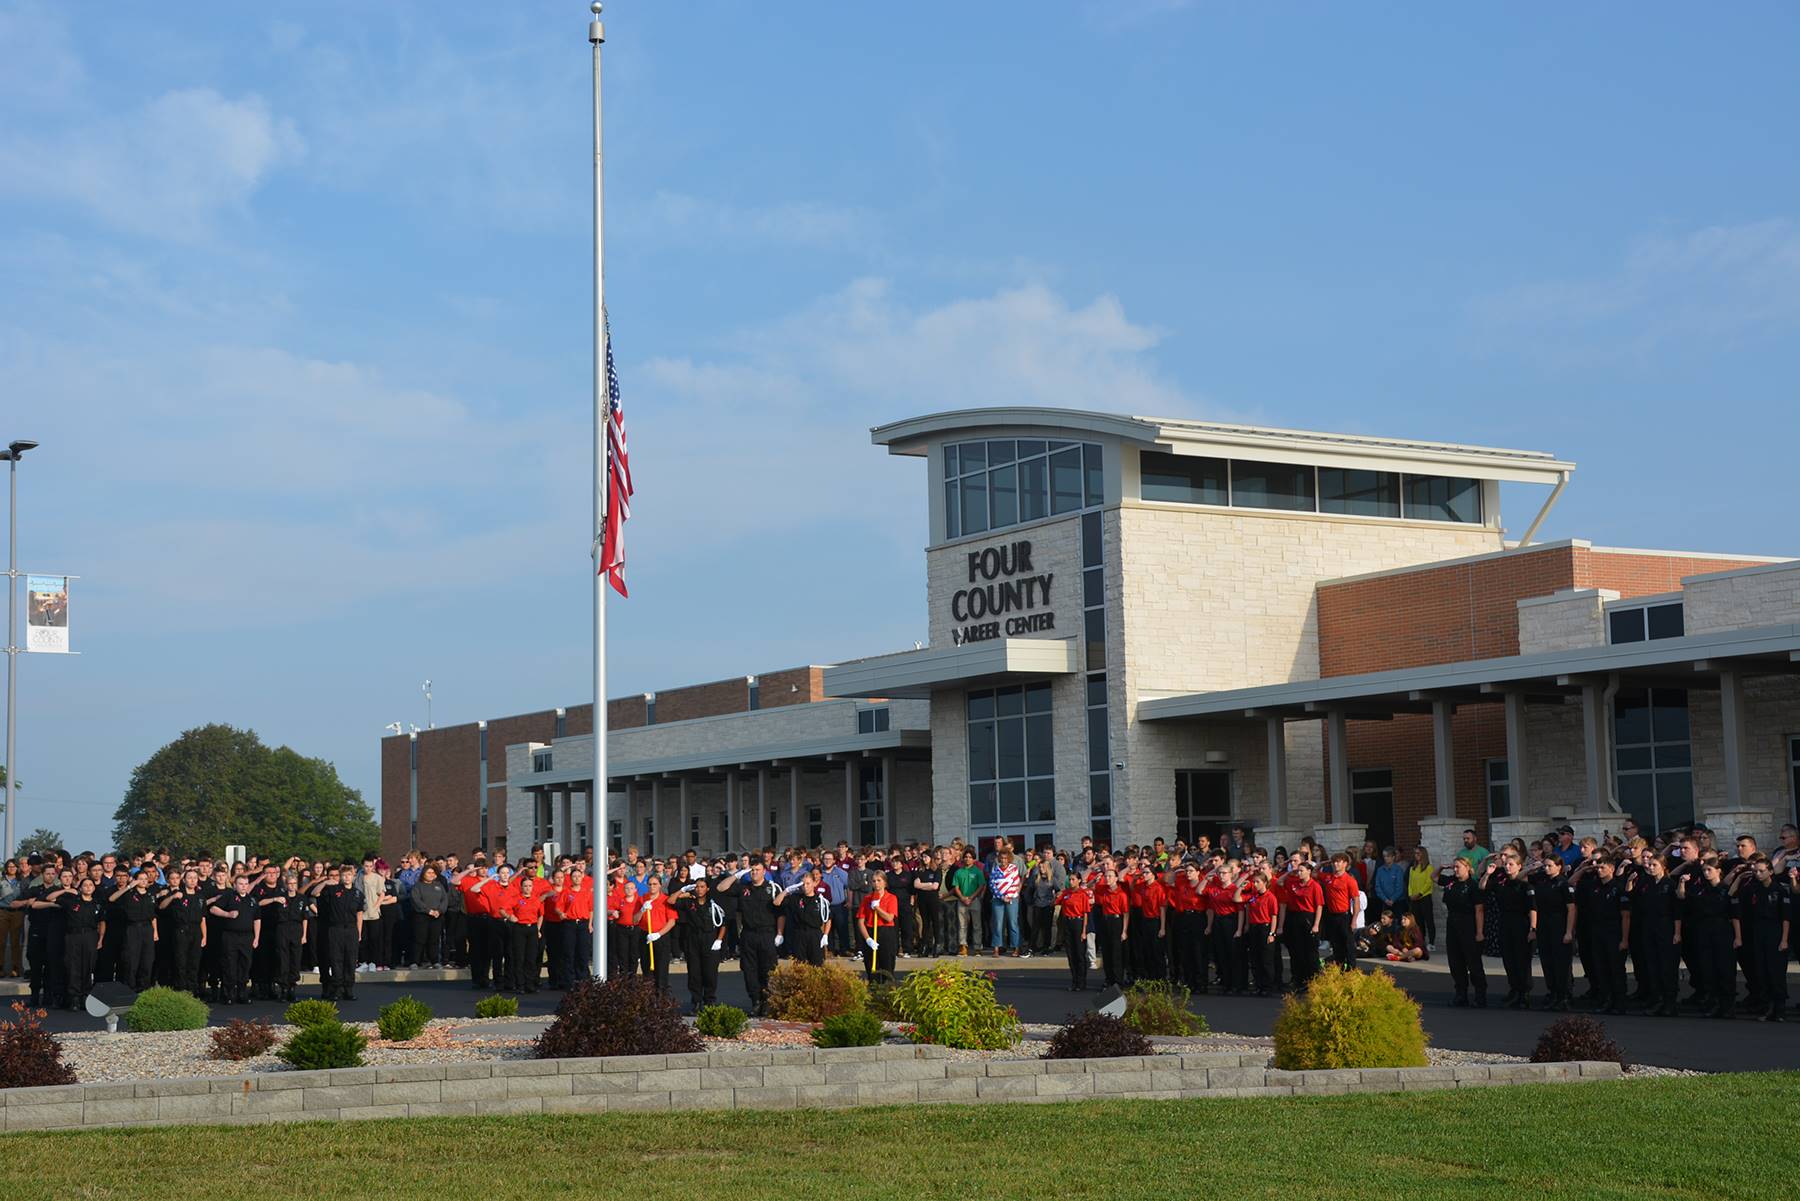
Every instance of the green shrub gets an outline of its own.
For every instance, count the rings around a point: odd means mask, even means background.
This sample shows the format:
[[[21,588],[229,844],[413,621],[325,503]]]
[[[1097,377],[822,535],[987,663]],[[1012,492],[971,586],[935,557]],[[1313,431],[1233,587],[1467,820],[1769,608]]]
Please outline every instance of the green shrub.
[[[695,1026],[699,1033],[708,1037],[724,1039],[735,1039],[741,1034],[749,1020],[744,1011],[734,1006],[716,1004],[703,1007],[696,1015]]]
[[[815,1045],[822,1048],[873,1046],[882,1044],[885,1032],[881,1019],[863,1010],[831,1017],[811,1034]]]
[[[535,1043],[536,1058],[549,1058],[676,1054],[705,1050],[703,1037],[684,1021],[674,1000],[658,992],[653,982],[640,976],[617,976],[605,981],[588,981],[565,992],[554,1020]]]
[[[896,986],[891,979],[881,978],[869,983],[867,1001],[864,1010],[885,1021],[897,1022],[902,1020],[895,1007],[894,998]]]
[[[236,1019],[212,1030],[209,1057],[216,1060],[240,1061],[264,1054],[279,1040],[272,1024],[265,1018],[252,1021]]]
[[[1313,978],[1303,997],[1289,996],[1274,1028],[1275,1067],[1285,1070],[1408,1067],[1426,1066],[1426,1035],[1421,1026],[1419,1006],[1385,973],[1328,968]]]
[[[316,1070],[362,1066],[362,1055],[368,1040],[358,1028],[335,1021],[304,1025],[274,1054],[297,1070]]]
[[[1135,982],[1126,992],[1127,1011],[1123,1018],[1125,1024],[1145,1035],[1180,1036],[1193,1036],[1207,1033],[1209,1028],[1204,1018],[1189,1011],[1191,992],[1186,986],[1153,980]]]
[[[339,1008],[335,1002],[317,999],[307,999],[294,1002],[287,1007],[284,1013],[284,1021],[290,1025],[303,1027],[321,1023],[335,1022],[339,1021]]]
[[[1147,1037],[1121,1019],[1096,1012],[1089,1011],[1061,1026],[1050,1040],[1045,1059],[1080,1059],[1146,1055],[1154,1053],[1154,1048]]]
[[[769,977],[767,995],[767,1010],[771,1017],[787,1021],[817,1023],[842,1014],[860,1011],[867,1006],[868,988],[861,976],[834,966],[814,966],[798,960],[789,959],[781,963]]]
[[[918,1041],[965,1049],[1002,1049],[1016,1044],[1024,1032],[1014,1007],[1000,1005],[995,997],[994,976],[947,963],[912,972],[894,991],[893,1004],[900,1020],[910,1024],[909,1034]]]
[[[497,995],[491,995],[480,1000],[474,1008],[477,1018],[500,1018],[518,1016],[518,1002],[516,997]]]
[[[203,1029],[207,1026],[210,1010],[203,1001],[189,993],[158,986],[142,991],[125,1015],[126,1026],[133,1033]]]
[[[409,1041],[417,1037],[434,1015],[429,1006],[407,994],[379,1010],[377,1024],[380,1035],[385,1040],[397,1042]]]

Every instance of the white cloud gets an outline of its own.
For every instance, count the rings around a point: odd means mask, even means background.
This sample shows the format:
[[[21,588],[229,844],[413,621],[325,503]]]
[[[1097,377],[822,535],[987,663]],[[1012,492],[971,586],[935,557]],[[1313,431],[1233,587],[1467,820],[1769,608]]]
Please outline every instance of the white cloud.
[[[76,203],[103,222],[136,233],[185,240],[205,236],[221,213],[240,211],[276,167],[299,156],[303,144],[290,122],[276,118],[260,95],[228,98],[207,87],[170,90],[123,116],[103,114],[67,122],[58,133],[28,135],[16,125],[0,136],[0,188],[30,197]]]
[[[659,192],[642,217],[628,217],[624,232],[631,235],[650,233],[685,242],[747,244],[754,247],[797,246],[820,249],[865,248],[878,231],[875,214],[863,209],[815,202],[793,202],[767,206],[739,206],[669,191]]]
[[[1630,247],[1614,269],[1596,276],[1535,283],[1477,299],[1470,312],[1477,328],[1487,338],[1506,344],[1523,343],[1538,353],[1569,357],[1646,356],[1665,348],[1732,345],[1767,336],[1790,336],[1800,325],[1800,225],[1785,218],[1750,223],[1706,227],[1686,233],[1645,237]]]

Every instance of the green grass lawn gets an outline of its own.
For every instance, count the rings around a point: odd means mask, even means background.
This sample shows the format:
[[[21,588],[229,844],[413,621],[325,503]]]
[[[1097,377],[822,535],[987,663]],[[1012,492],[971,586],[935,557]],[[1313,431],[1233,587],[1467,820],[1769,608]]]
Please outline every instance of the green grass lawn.
[[[568,1188],[593,1197],[676,1197],[967,1198],[987,1192],[1058,1199],[1183,1198],[1222,1189],[1232,1198],[1441,1198],[1455,1194],[1546,1198],[1769,1197],[1790,1178],[1800,1072],[1322,1098],[913,1107],[831,1111],[637,1114],[335,1122],[244,1127],[183,1127],[0,1136],[0,1197],[106,1199],[174,1194],[186,1201],[337,1197],[497,1196],[517,1189],[533,1197]]]

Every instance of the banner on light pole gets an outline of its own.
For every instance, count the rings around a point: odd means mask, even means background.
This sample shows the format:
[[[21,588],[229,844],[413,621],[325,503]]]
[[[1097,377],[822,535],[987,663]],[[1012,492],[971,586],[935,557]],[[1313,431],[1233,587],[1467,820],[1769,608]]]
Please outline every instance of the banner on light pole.
[[[27,637],[25,651],[37,653],[69,653],[69,576],[27,575]]]

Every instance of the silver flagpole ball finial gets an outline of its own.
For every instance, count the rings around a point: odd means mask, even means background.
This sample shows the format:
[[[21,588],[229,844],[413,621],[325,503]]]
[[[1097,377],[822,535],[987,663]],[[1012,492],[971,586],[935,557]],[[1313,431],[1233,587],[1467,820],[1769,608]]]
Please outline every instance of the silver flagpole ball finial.
[[[590,6],[591,11],[595,17],[599,17],[602,13],[603,9],[603,3],[599,0],[595,0]]]

